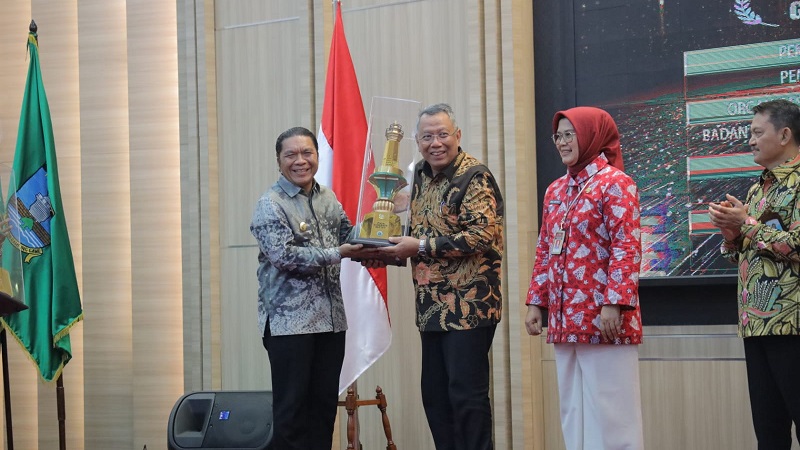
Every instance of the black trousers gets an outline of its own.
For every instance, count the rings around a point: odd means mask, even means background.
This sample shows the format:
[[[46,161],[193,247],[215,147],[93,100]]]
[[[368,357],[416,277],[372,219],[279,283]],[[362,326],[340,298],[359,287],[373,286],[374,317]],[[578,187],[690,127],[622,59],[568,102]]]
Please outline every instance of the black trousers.
[[[488,355],[497,325],[489,327],[482,327],[470,330],[442,332],[421,332],[422,354],[422,366],[421,387],[423,404],[430,429],[437,450],[485,450],[493,448],[492,433],[492,415],[489,397],[490,369]]]
[[[797,379],[800,375],[800,336],[769,336],[743,338],[753,423],[758,443],[758,450],[790,450],[792,442],[791,429],[793,421],[797,429],[797,435],[800,442],[800,383]]]
[[[274,434],[269,448],[273,450],[330,450],[332,446],[332,438],[337,410],[339,377],[343,362],[345,346],[345,332],[333,333],[334,332],[283,336],[270,336],[268,324],[262,341],[270,359],[272,379]]]

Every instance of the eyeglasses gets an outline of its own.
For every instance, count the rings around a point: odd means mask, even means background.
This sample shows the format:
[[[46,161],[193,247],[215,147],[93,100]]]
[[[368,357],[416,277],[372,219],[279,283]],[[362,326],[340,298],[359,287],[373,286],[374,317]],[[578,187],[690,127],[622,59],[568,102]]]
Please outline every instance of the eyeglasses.
[[[418,137],[418,141],[428,144],[433,143],[434,139],[437,139],[441,142],[443,142],[455,134],[458,130],[458,127],[451,133],[442,132],[437,134],[424,134]]]
[[[572,143],[577,133],[573,131],[567,131],[563,133],[556,133],[551,136],[552,140],[554,144],[558,145],[558,141],[563,139],[564,143]]]

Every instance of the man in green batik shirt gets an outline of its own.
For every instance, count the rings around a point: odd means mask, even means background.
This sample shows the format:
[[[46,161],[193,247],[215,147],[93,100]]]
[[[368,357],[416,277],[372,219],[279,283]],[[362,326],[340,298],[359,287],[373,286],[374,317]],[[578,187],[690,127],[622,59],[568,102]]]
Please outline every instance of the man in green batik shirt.
[[[709,204],[710,221],[720,229],[724,239],[722,254],[739,265],[738,286],[739,334],[743,339],[753,422],[759,450],[790,449],[792,443],[791,428],[794,421],[800,435],[800,363],[800,160],[797,153],[800,142],[800,107],[786,100],[775,100],[762,103],[753,108],[750,143],[755,162],[765,168],[759,180],[749,190],[744,203],[729,194],[723,202]]]

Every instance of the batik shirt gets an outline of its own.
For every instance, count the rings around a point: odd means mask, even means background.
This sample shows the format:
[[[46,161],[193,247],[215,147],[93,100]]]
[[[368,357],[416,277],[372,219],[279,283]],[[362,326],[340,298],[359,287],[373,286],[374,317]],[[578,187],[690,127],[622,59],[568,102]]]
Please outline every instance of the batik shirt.
[[[337,248],[346,241],[351,225],[341,206],[332,191],[315,183],[311,193],[307,195],[295,185],[282,176],[257,202],[250,228],[259,245],[257,277],[259,281],[258,310],[258,323],[262,336],[268,321],[272,336],[345,331],[347,326],[340,282],[340,254]]]
[[[536,259],[526,303],[548,309],[547,339],[548,343],[639,344],[642,338],[642,327],[639,307],[638,284],[641,259],[640,232],[640,216],[637,186],[630,177],[618,169],[609,165],[604,155],[600,155],[573,178],[567,174],[556,180],[548,188],[544,197],[542,225],[536,248]],[[605,305],[620,305],[623,331],[615,342],[603,341],[599,326],[601,308]],[[558,230],[565,230],[560,252],[556,250]]]
[[[503,248],[503,200],[499,189],[489,169],[460,149],[458,155],[448,167],[433,177],[429,163],[423,161],[416,165],[411,207],[411,236],[427,239],[424,255],[411,258],[416,296],[416,323],[421,331],[444,331],[472,329],[497,324],[501,318],[501,264]]]
[[[741,236],[734,242],[725,242],[722,246],[722,254],[738,265],[738,288],[739,336],[744,337],[778,335],[800,335],[800,231],[800,157],[771,170],[764,170],[759,181],[750,188],[746,198],[748,219],[741,227]]]

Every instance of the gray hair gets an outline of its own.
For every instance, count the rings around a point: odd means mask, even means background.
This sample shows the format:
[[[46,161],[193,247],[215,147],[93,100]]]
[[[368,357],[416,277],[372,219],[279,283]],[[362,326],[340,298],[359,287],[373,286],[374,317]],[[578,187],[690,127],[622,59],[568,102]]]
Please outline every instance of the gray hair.
[[[416,126],[417,131],[419,131],[420,119],[424,116],[432,116],[441,113],[445,113],[449,118],[455,130],[458,128],[456,122],[455,115],[452,108],[449,104],[443,103],[438,103],[426,107],[418,114],[418,118]]]

